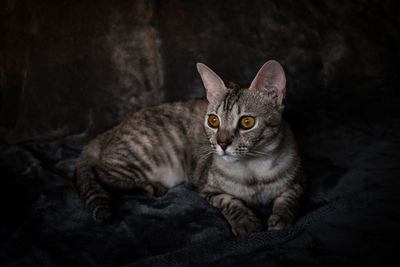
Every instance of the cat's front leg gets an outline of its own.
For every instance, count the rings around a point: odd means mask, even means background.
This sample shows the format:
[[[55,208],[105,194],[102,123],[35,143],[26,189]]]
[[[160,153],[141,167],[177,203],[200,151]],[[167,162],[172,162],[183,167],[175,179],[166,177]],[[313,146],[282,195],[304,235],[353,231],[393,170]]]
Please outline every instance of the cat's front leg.
[[[231,195],[225,193],[207,192],[202,192],[201,194],[206,200],[220,211],[224,216],[227,220],[231,226],[233,234],[237,236],[238,235],[261,231],[263,229],[261,221],[257,218],[253,211],[246,207],[242,201],[236,198]]]
[[[268,230],[282,230],[286,229],[294,224],[299,212],[300,206],[300,200],[303,193],[303,189],[301,185],[296,184],[276,198],[272,209],[272,213],[268,221]]]

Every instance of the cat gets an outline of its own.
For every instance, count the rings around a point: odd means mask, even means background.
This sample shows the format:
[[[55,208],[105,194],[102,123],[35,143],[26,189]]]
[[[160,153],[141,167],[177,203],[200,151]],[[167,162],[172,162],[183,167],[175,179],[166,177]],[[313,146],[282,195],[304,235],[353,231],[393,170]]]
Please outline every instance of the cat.
[[[295,140],[289,126],[282,116],[286,91],[286,77],[282,67],[276,60],[269,60],[261,67],[249,88],[243,88],[233,83],[225,84],[221,78],[203,63],[197,63],[197,68],[206,91],[206,99],[195,99],[182,102],[167,103],[143,109],[135,113],[126,121],[97,137],[84,148],[77,162],[76,175],[77,186],[81,196],[96,221],[105,222],[111,219],[110,203],[112,190],[123,190],[142,189],[150,196],[161,196],[171,187],[184,182],[189,182],[196,186],[201,196],[220,211],[229,223],[234,236],[263,230],[262,222],[248,206],[254,204],[262,204],[273,203],[272,212],[267,222],[269,230],[283,230],[294,224],[297,217],[305,183],[299,154]]]

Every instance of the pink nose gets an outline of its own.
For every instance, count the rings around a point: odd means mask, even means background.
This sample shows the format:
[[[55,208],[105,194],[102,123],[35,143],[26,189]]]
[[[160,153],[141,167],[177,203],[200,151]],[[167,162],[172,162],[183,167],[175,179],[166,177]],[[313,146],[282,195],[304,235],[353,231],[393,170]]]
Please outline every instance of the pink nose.
[[[226,149],[228,145],[227,143],[218,143],[223,150],[227,150]]]
[[[219,144],[223,151],[224,149],[224,152],[231,143],[232,145],[232,142],[233,136],[226,130],[220,130],[219,134],[218,132],[217,140],[216,140],[218,144]]]

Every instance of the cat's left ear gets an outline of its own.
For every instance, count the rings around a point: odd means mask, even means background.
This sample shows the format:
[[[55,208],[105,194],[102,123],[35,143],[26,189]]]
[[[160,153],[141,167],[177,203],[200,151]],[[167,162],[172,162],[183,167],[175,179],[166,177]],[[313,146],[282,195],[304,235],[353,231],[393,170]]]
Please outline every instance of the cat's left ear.
[[[202,79],[204,86],[205,87],[208,101],[210,102],[217,93],[227,90],[227,89],[222,79],[214,72],[208,67],[205,64],[199,63],[196,64],[199,73]]]
[[[266,93],[271,100],[272,101],[279,105],[281,105],[286,93],[286,78],[285,73],[280,63],[274,60],[269,60],[263,65],[252,82],[249,88],[251,90],[260,90]]]

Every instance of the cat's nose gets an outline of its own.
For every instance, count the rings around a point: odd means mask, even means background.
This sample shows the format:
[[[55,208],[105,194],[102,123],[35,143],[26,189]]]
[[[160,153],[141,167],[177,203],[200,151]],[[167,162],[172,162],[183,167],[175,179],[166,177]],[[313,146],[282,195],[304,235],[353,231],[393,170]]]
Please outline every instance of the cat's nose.
[[[230,141],[226,142],[218,142],[219,146],[225,151],[226,149],[231,143]]]
[[[232,144],[232,141],[233,137],[228,130],[224,129],[223,129],[218,132],[217,141],[217,142],[224,151],[225,151],[230,144]]]

